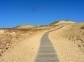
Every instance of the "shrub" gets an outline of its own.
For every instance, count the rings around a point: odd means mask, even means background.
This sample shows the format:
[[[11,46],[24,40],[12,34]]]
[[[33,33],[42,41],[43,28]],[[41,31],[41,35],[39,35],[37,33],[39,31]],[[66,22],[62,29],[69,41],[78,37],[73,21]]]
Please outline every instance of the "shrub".
[[[81,29],[84,29],[84,26],[82,26]]]

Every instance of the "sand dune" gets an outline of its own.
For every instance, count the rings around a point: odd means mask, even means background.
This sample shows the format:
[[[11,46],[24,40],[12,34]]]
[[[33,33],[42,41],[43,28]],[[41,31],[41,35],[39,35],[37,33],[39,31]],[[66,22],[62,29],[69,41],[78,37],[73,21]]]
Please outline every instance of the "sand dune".
[[[66,25],[62,28],[54,31],[50,33],[49,37],[51,40],[54,46],[57,51],[58,55],[60,59],[60,62],[84,62],[84,29],[81,29],[81,27],[84,27],[84,23],[76,23],[74,24],[70,24]]]
[[[35,27],[36,26],[30,25],[21,25],[14,28],[19,29],[27,29]]]
[[[69,21],[60,21],[56,23],[43,26],[21,26],[17,28],[5,29],[0,29],[0,62],[35,62],[35,59],[38,53],[38,52],[40,45],[41,39],[44,34],[45,33],[49,31],[52,31],[48,34],[50,35],[48,36],[56,51],[58,57],[60,61],[61,62],[84,62],[84,23],[77,23]],[[62,28],[59,28],[60,27]]]

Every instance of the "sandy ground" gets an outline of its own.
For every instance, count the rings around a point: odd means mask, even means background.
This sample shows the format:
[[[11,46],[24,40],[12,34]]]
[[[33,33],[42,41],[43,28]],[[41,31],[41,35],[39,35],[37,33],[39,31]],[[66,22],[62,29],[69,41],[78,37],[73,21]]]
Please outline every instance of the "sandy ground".
[[[49,38],[51,41],[55,49],[57,54],[60,61],[61,62],[84,62],[84,23],[75,23],[63,21],[64,22],[56,23],[58,24],[47,26],[49,27],[45,26],[45,27],[43,26],[32,29],[34,30],[29,30],[29,31],[25,29],[24,30],[22,29],[20,30],[16,29],[12,31],[13,30],[8,29],[4,31],[5,30],[0,30],[0,62],[35,62],[36,55],[37,55],[40,44],[41,38],[45,32],[49,30],[51,27],[52,29],[50,30],[52,30],[59,27],[64,25],[64,27],[57,30],[55,30],[51,32],[50,31]],[[33,29],[39,29],[38,31]],[[64,23],[65,22],[67,23]]]
[[[38,33],[34,36],[30,38],[25,39],[24,41],[20,41],[20,43],[14,44],[11,46],[12,47],[8,49],[2,56],[1,58],[0,56],[0,62],[34,62],[35,58],[39,48],[40,42],[39,42],[41,38],[44,33],[44,31],[43,31],[39,33]]]
[[[84,26],[84,24],[74,24],[76,25],[72,24],[71,25],[67,25],[60,29],[54,31],[49,34],[49,38],[50,38],[54,46],[56,51],[57,51],[58,56],[60,60],[60,62],[84,62],[84,46],[83,48],[84,44],[83,41],[84,43],[84,37],[83,32],[84,34],[84,28],[83,30],[79,29],[82,27],[80,26]],[[77,39],[79,38],[80,40]],[[82,44],[81,42],[82,39]],[[79,35],[80,37],[78,37]]]
[[[4,33],[4,30],[0,30],[0,34]]]

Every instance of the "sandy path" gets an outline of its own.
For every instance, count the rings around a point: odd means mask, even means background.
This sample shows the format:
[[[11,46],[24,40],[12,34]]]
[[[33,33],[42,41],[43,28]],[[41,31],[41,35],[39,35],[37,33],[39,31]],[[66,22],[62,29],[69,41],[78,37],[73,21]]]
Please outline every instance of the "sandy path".
[[[59,60],[55,50],[49,38],[48,37],[48,36],[50,32],[46,32],[48,33],[45,33],[41,39],[41,42],[39,50],[36,58],[35,62],[59,62]]]
[[[38,51],[40,43],[40,40],[42,36],[44,33],[45,32],[41,32],[39,33],[38,33],[34,36],[30,38],[26,39],[25,40],[20,42],[20,43],[14,45],[7,51],[1,56],[3,57],[0,57],[0,62],[34,62],[35,60],[36,55]]]

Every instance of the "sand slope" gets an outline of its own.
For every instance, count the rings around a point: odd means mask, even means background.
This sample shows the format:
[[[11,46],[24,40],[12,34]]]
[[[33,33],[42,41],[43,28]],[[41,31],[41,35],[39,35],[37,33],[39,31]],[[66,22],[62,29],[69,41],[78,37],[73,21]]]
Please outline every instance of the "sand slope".
[[[49,37],[51,40],[57,52],[61,62],[84,62],[84,29],[81,29],[81,27],[84,27],[84,24],[80,23],[75,23],[77,24],[70,24],[66,25],[62,28],[54,31],[50,33]]]
[[[39,32],[41,33],[37,33],[37,35],[31,36],[29,39],[29,37],[24,40],[19,42],[20,43],[14,44],[10,47],[12,48],[10,48],[1,56],[3,57],[0,57],[0,62],[34,62],[37,52],[39,48],[40,42],[39,43],[41,36],[42,38],[42,36],[44,32]]]
[[[35,59],[38,53],[38,50],[40,45],[41,39],[45,32],[52,31],[48,34],[50,35],[48,36],[56,51],[58,57],[60,61],[61,62],[84,62],[84,23],[78,23],[67,21],[69,22],[65,21],[60,21],[60,22],[52,24],[52,25],[41,26],[33,27],[23,27],[19,29],[14,28],[10,29],[0,29],[0,62],[35,62]],[[60,27],[62,28],[59,28]]]

